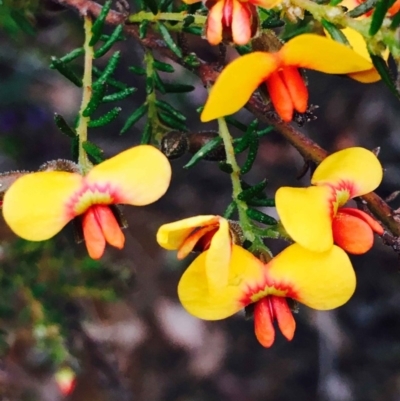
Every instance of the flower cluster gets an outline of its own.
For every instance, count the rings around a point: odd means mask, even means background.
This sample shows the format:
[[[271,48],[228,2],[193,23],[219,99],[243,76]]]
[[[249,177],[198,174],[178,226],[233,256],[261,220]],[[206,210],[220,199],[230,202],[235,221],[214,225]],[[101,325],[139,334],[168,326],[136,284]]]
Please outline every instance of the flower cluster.
[[[356,278],[350,260],[345,251],[357,254],[366,253],[373,245],[373,232],[383,235],[383,229],[375,220],[362,210],[344,206],[350,199],[370,192],[378,186],[382,178],[382,168],[374,153],[362,148],[349,148],[327,157],[313,173],[311,188],[279,188],[276,194],[276,205],[282,224],[295,243],[289,246],[267,263],[243,248],[234,235],[227,220],[218,216],[197,216],[161,226],[157,234],[157,242],[167,250],[178,250],[178,259],[186,257],[191,250],[201,252],[184,273],[178,285],[178,293],[181,303],[189,313],[206,320],[218,320],[231,316],[249,305],[254,304],[255,334],[262,345],[269,348],[275,340],[274,320],[287,340],[294,338],[295,322],[286,297],[318,310],[326,310],[339,307],[349,300],[355,290]]]

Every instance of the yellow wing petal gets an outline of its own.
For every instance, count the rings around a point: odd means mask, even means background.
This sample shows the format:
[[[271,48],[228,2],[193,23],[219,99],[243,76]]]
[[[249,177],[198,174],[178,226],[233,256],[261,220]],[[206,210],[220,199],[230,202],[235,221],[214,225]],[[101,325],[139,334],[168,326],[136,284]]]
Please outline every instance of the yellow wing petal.
[[[59,232],[74,216],[68,206],[71,196],[82,187],[83,178],[77,174],[65,172],[52,171],[28,174],[20,178],[9,188],[4,197],[3,210],[3,215],[6,222],[15,233],[26,240],[37,241],[49,239]]]
[[[250,0],[250,3],[254,5],[268,9],[274,7],[282,2],[282,0]]]
[[[296,37],[287,42],[279,52],[284,65],[291,65],[315,70],[331,74],[347,74],[371,69],[373,66],[371,61],[361,56],[356,52],[348,47],[325,37],[313,34],[304,34]]]
[[[247,251],[237,245],[233,245],[229,269],[228,285],[218,291],[210,291],[208,278],[206,272],[207,254],[209,251],[204,252],[197,258],[192,263],[184,273],[178,285],[178,295],[181,302],[185,309],[190,313],[195,316],[205,320],[216,320],[223,319],[234,314],[244,307],[245,305],[241,300],[246,293],[249,286],[253,287],[257,287],[257,283],[262,283],[264,278],[265,266],[257,258]]]
[[[366,59],[370,61],[371,60],[364,37],[358,32],[353,29],[349,28],[345,28],[341,30],[346,37],[350,44],[353,49],[360,55]],[[360,82],[365,83],[371,83],[379,81],[381,78],[379,74],[373,66],[371,69],[366,71],[349,74],[349,77]],[[388,59],[389,53],[388,51],[385,51],[383,55],[386,60]]]
[[[268,265],[268,278],[274,282],[277,287],[282,284],[292,288],[287,295],[314,309],[323,310],[333,309],[342,305],[348,301],[354,292],[356,285],[356,277],[350,261],[347,255],[341,248],[334,246],[329,250],[325,252],[313,252],[302,247],[298,244],[293,244],[287,248],[274,258]]]
[[[114,203],[128,204],[138,206],[146,205],[154,202],[160,198],[166,191],[169,185],[171,177],[171,169],[170,164],[166,156],[153,146],[147,145],[141,145],[129,149],[121,153],[94,167],[85,178],[88,184],[95,184],[99,186],[111,187],[116,198]]]
[[[228,282],[230,260],[231,258],[231,242],[229,224],[227,220],[223,218],[219,218],[219,228],[212,238],[209,250],[207,253],[206,262],[206,274],[208,278],[208,283],[210,290],[219,290],[226,286]]]
[[[228,65],[219,76],[211,90],[203,111],[201,115],[201,121],[205,122],[228,115],[232,114],[241,109],[246,103],[257,88],[278,66],[276,55],[263,52],[255,52],[238,58]]]
[[[371,192],[377,188],[382,180],[383,174],[382,166],[376,156],[369,150],[359,147],[353,147],[336,152],[329,156],[318,166],[313,175],[311,182],[316,185],[327,184],[334,186],[339,186],[344,182],[347,187],[351,187],[351,197],[359,196]]]
[[[195,228],[215,223],[215,222],[219,221],[219,216],[209,215],[201,215],[197,216],[162,225],[159,229],[157,233],[157,241],[160,246],[166,249],[171,250],[176,250],[180,248],[184,241]]]
[[[322,252],[331,248],[333,244],[332,225],[333,208],[332,201],[332,190],[327,186],[319,187],[297,188],[285,187],[280,187],[276,193],[276,207],[278,214],[285,229],[292,239],[304,247],[315,252]]]

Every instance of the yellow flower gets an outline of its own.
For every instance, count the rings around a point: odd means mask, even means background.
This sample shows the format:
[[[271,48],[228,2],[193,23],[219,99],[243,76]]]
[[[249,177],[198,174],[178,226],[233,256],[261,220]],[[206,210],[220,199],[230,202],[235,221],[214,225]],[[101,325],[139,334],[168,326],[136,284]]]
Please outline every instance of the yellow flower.
[[[124,246],[124,236],[108,204],[126,204],[140,206],[156,202],[166,191],[170,183],[171,171],[168,159],[156,148],[146,145],[142,145],[127,150],[96,166],[85,176],[75,173],[60,171],[47,171],[28,174],[16,180],[4,195],[3,212],[5,221],[16,234],[27,240],[36,241],[47,240],[59,232],[69,221],[78,216],[82,216],[83,233],[89,254],[94,259],[100,258],[104,251],[106,242],[120,249]]]
[[[260,6],[266,8],[272,8],[283,0],[207,0],[203,2],[209,10],[206,25],[206,37],[210,44],[217,45],[224,39],[231,41],[238,45],[246,45],[252,37],[256,34],[259,22],[256,6]],[[188,4],[194,4],[202,0],[182,0]]]
[[[281,331],[288,340],[292,340],[295,329],[295,323],[286,299],[286,296],[317,310],[329,310],[343,305],[352,295],[355,289],[356,279],[350,260],[343,250],[335,246],[325,252],[315,253],[295,244],[285,249],[267,264],[264,264],[249,252],[238,246],[233,246],[227,271],[228,275],[224,286],[220,286],[219,291],[213,291],[208,280],[209,268],[208,255],[211,250],[206,250],[197,257],[183,274],[178,286],[178,296],[185,309],[194,316],[206,320],[218,320],[231,316],[247,306],[254,303],[255,334],[263,346],[268,347],[273,344],[275,336],[273,321],[276,320]]]
[[[262,83],[266,84],[271,100],[277,112],[285,122],[291,121],[294,110],[302,113],[306,111],[308,100],[308,91],[297,68],[307,68],[331,74],[350,74],[370,70],[373,66],[371,61],[364,58],[351,49],[328,38],[312,34],[304,34],[296,37],[287,42],[279,51],[274,53],[262,52],[254,52],[238,58],[228,65],[219,76],[212,88],[204,109],[201,115],[201,120],[205,122],[234,113],[242,108],[250,98],[252,94]]]
[[[164,248],[170,250],[178,250],[178,259],[183,259],[192,251],[203,251],[208,250],[206,260],[208,284],[210,288],[218,289],[226,285],[228,276],[228,269],[233,249],[240,246],[233,244],[228,221],[222,217],[211,215],[202,215],[181,220],[161,226],[157,233],[157,242]]]
[[[352,198],[366,194],[377,188],[382,179],[383,172],[379,161],[371,151],[358,147],[354,147],[337,152],[327,157],[316,169],[311,179],[312,187],[304,188],[280,187],[276,194],[276,206],[278,214],[284,227],[293,240],[311,251],[322,252],[329,250],[335,243],[350,253],[359,254],[367,252],[373,246],[373,232],[383,235],[383,229],[375,220],[363,211],[354,208],[342,207]]]

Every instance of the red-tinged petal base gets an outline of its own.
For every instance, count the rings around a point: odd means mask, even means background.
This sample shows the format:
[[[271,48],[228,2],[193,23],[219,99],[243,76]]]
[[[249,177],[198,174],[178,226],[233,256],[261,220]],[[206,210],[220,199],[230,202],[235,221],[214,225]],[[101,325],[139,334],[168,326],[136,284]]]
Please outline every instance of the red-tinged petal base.
[[[117,221],[110,208],[106,205],[92,205],[86,212],[83,217],[82,224],[86,246],[90,257],[94,259],[99,259],[103,255],[106,243],[107,242],[111,245],[119,249],[123,248],[125,239],[121,229]]]
[[[383,232],[383,228],[371,216],[360,210],[352,208],[340,208],[333,221],[332,226],[333,235],[335,243],[349,253],[354,254],[362,254],[367,252],[372,247],[374,238],[372,233],[375,232],[382,236]]]
[[[192,251],[196,251],[201,252],[209,249],[212,237],[213,237],[219,226],[218,221],[217,223],[208,225],[194,229],[184,241],[178,251],[177,257],[179,260],[183,259]]]
[[[273,72],[266,81],[266,85],[272,102],[276,111],[285,122],[290,122],[292,119],[294,110],[302,113],[306,112],[308,100],[308,90],[297,68],[288,66],[276,72]]]
[[[275,331],[273,323],[276,318],[279,328],[286,339],[290,341],[292,340],[295,332],[296,324],[291,311],[287,303],[286,298],[274,296],[267,296],[255,303],[254,314],[255,334],[259,342],[265,347],[271,347],[275,339]]]

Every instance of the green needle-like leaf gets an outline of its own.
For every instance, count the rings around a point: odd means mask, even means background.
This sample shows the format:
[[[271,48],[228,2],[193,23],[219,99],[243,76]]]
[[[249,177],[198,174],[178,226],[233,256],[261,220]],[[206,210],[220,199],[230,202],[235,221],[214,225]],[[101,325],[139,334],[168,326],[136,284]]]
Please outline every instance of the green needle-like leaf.
[[[84,149],[89,156],[91,156],[96,163],[100,163],[105,160],[104,154],[103,150],[93,143],[89,141],[86,141],[82,143],[83,150]]]
[[[55,69],[59,72],[78,87],[82,87],[82,81],[72,70],[68,65],[59,59],[55,57],[51,57],[52,63],[51,61],[50,68]]]
[[[112,1],[111,0],[107,0],[104,4],[100,13],[98,17],[93,24],[92,29],[92,37],[89,43],[89,46],[94,46],[100,38],[101,36],[105,20],[109,11],[110,11]]]
[[[127,120],[120,132],[120,134],[123,134],[128,130],[141,118],[147,113],[148,109],[148,105],[145,103],[135,110]]]
[[[378,0],[373,14],[372,16],[371,23],[369,31],[369,35],[374,36],[379,30],[387,13],[387,12],[392,5],[394,1],[395,0]]]
[[[158,25],[161,34],[165,42],[168,47],[178,58],[182,58],[182,53],[181,49],[177,46],[172,37],[168,29],[165,25],[159,22]]]
[[[121,108],[119,107],[115,107],[115,108],[111,110],[101,117],[95,120],[91,120],[88,122],[88,126],[91,127],[98,127],[103,126],[109,123],[115,119],[116,119],[119,114],[121,110]]]
[[[55,113],[54,118],[56,125],[60,130],[61,132],[70,138],[74,139],[77,135],[75,131],[69,126],[63,117],[59,114]]]

